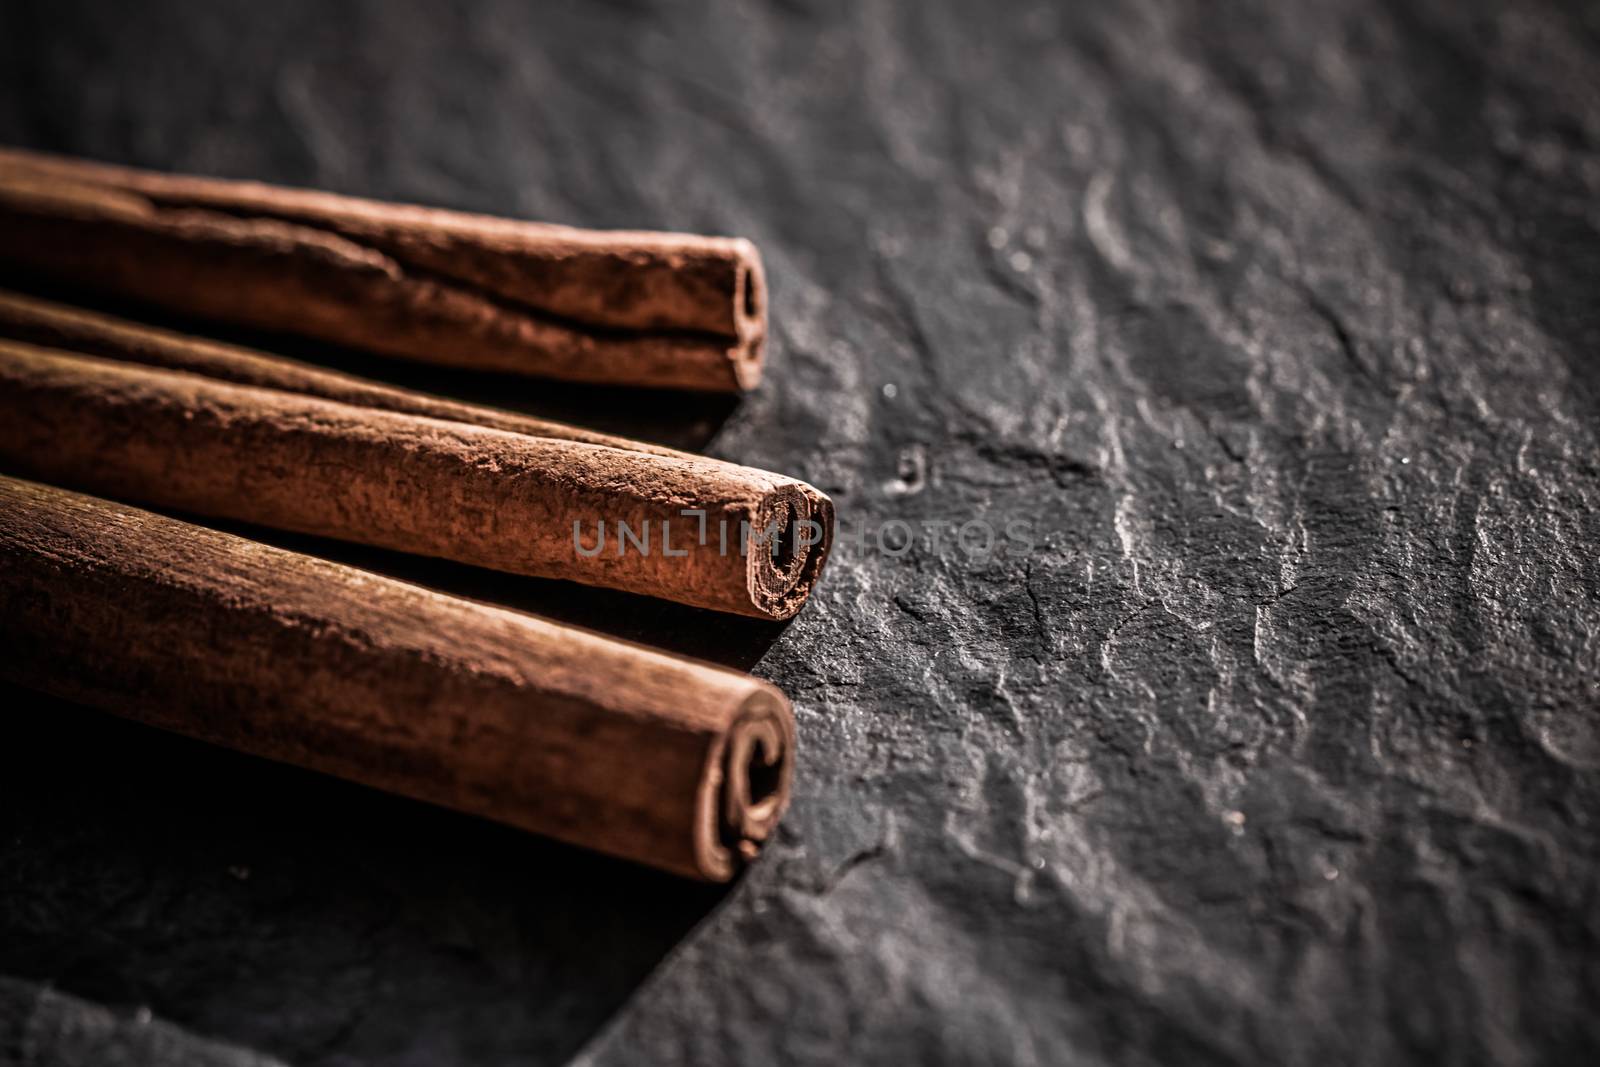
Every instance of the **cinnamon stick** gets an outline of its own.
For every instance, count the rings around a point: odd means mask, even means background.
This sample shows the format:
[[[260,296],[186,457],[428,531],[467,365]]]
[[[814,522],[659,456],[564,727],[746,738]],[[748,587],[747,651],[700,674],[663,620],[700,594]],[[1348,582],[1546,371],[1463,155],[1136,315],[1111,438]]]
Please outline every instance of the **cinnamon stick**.
[[[711,390],[749,390],[759,381],[765,345],[767,300],[760,256],[747,240],[664,233],[583,230],[252,183],[158,173],[15,150],[0,150],[0,263],[182,313],[289,333],[423,362],[602,383]]]
[[[697,456],[666,456],[367,407],[0,340],[0,461],[18,474],[123,499],[543,577],[568,579],[761,618],[787,619],[802,607],[825,561],[832,524],[832,503],[806,483]]]
[[[208,376],[224,381],[306,394],[344,403],[490,427],[531,436],[573,441],[656,455],[714,463],[724,462],[658,445],[483,405],[456,401],[422,392],[391,386],[283,356],[153,326],[0,288],[0,336],[40,346]]]
[[[788,803],[794,743],[792,714],[783,693],[762,681],[504,609],[484,605],[126,506],[16,479],[0,478],[0,667],[10,681],[204,740],[324,772],[684,875],[721,882],[758,851]]]

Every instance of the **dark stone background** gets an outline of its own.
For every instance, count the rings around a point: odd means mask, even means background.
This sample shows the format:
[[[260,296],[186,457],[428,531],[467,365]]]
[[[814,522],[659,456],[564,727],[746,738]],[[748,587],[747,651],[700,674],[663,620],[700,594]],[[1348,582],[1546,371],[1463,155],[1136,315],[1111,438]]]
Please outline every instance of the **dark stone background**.
[[[844,522],[1027,520],[1038,545],[985,562],[924,543],[902,557],[843,550],[805,613],[787,629],[317,543],[319,551],[752,667],[795,698],[804,753],[783,835],[731,891],[708,890],[448,814],[13,692],[0,728],[0,988],[0,1032],[19,1061],[256,1063],[250,1050],[296,1064],[726,1063],[1581,1062],[1600,1048],[1600,690],[1600,362],[1600,7],[1449,0],[1031,5],[900,3],[79,3],[9,0],[0,10],[0,140],[130,162],[571,222],[742,233],[762,246],[774,287],[775,344],[766,384],[743,402],[591,391],[367,365],[386,376],[629,430],[804,477],[834,495]]]

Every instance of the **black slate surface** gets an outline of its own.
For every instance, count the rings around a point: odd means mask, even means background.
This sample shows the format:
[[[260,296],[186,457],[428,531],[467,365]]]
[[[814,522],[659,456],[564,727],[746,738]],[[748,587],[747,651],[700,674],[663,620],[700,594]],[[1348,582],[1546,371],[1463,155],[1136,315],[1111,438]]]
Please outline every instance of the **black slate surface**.
[[[1582,1062],[1600,1049],[1599,463],[1600,8],[1573,2],[970,4],[66,3],[13,0],[0,9],[0,140],[115,160],[594,225],[730,231],[759,241],[773,282],[776,337],[767,384],[741,403],[475,380],[378,365],[387,376],[620,428],[803,476],[835,496],[843,522],[1028,523],[1036,545],[983,561],[926,538],[903,554],[845,548],[805,613],[786,629],[313,542],[301,546],[751,667],[794,696],[803,746],[793,810],[766,857],[729,891],[700,888],[455,816],[13,692],[0,727],[0,1031],[0,1054],[21,1063],[698,1063]]]

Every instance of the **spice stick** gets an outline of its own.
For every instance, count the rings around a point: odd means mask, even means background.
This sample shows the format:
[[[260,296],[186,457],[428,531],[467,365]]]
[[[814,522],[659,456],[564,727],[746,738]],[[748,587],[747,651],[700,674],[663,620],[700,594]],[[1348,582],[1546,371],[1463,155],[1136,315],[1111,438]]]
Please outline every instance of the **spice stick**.
[[[17,150],[0,150],[0,262],[186,314],[295,334],[422,362],[602,383],[711,390],[752,389],[760,377],[766,334],[766,291],[760,256],[747,240],[664,233],[584,230],[243,182],[156,173]]]
[[[350,404],[479,425],[526,435],[608,446],[612,448],[711,463],[722,462],[678,450],[488,406],[455,401],[418,391],[391,386],[285,357],[131,321],[6,290],[0,288],[0,337],[67,351],[208,376],[224,381],[301,393]],[[735,464],[724,464],[735,469],[750,470]]]
[[[801,608],[825,562],[832,525],[832,502],[803,482],[716,461],[644,453],[585,442],[536,437],[483,426],[372,408],[0,340],[0,460],[18,474],[123,499],[543,577],[568,579],[761,618],[787,619]]]
[[[685,875],[721,882],[757,853],[788,801],[795,733],[788,701],[775,687],[744,675],[416,586],[108,501],[11,478],[0,478],[1,671],[11,681],[197,738],[339,776]]]
[[[478,425],[520,434],[593,445],[680,460],[704,469],[719,467],[735,478],[759,482],[775,479],[792,481],[762,470],[484,405],[459,402],[421,392],[390,386],[276,355],[160,328],[0,289],[0,336],[41,346],[207,376],[224,381],[300,393],[343,403]],[[807,591],[819,573],[833,540],[832,503],[819,491],[798,481],[808,505],[807,517],[820,525],[821,541],[809,548],[817,557],[799,577]],[[707,535],[721,537],[720,520],[707,519]],[[678,520],[692,519],[698,549],[699,522],[679,513]]]

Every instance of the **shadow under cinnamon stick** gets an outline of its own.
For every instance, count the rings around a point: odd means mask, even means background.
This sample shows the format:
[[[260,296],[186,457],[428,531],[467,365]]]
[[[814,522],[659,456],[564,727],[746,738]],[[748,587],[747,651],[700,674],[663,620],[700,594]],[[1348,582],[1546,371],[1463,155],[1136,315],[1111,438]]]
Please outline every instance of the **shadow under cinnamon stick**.
[[[211,746],[0,682],[0,702],[14,710],[0,728],[0,972],[113,1006],[147,1005],[159,1018],[296,1062],[309,1062],[338,1034],[347,1053],[377,1061],[414,1047],[481,1051],[486,1060],[515,1053],[531,1064],[563,1064],[597,1033],[682,939],[727,897],[728,887],[696,883],[307,771]],[[47,890],[36,873],[50,870]]]
[[[229,521],[199,518],[168,510],[173,515],[293,551],[340,562],[458,596],[532,613],[561,623],[746,672],[753,670],[794,620],[768,621],[697,608],[664,600],[558,580],[513,575],[449,561]]]

